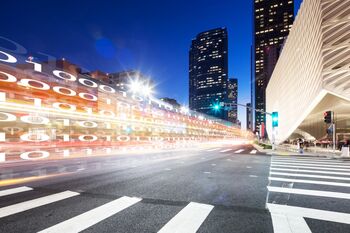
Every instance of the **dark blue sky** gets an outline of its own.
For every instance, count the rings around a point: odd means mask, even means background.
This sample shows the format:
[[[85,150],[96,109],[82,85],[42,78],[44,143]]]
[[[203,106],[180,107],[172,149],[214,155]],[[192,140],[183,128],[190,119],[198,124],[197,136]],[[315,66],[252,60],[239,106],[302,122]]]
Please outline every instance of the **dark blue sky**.
[[[158,85],[156,89],[158,97],[165,96],[175,98],[181,103],[188,104],[188,51],[191,41],[199,32],[218,27],[227,27],[229,34],[229,77],[235,77],[239,79],[239,103],[250,102],[250,48],[252,41],[252,0],[186,0],[166,1],[162,0],[94,1],[89,0],[79,1],[54,0],[18,1],[13,0],[1,2],[0,26],[1,30],[0,35],[16,41],[32,52],[43,52],[51,54],[59,58],[63,57],[89,70],[97,69],[108,72],[113,72],[125,69],[139,69],[153,78]],[[239,108],[239,118],[245,123],[245,110]],[[296,0],[297,10],[302,0]]]

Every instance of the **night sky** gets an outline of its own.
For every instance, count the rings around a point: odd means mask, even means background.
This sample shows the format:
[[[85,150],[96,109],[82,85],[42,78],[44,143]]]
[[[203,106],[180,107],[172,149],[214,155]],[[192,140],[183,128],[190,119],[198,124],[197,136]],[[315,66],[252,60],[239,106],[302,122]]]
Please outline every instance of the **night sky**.
[[[166,1],[162,0],[94,1],[87,0],[81,1],[52,0],[20,1],[1,1],[0,28],[0,35],[15,41],[27,48],[31,52],[44,52],[59,58],[63,57],[88,70],[99,70],[107,72],[114,72],[126,69],[138,69],[153,78],[157,84],[156,93],[158,97],[169,97],[177,99],[182,104],[188,104],[188,51],[192,40],[199,32],[218,27],[227,27],[229,35],[229,77],[239,78],[239,102],[244,104],[250,101],[250,48],[252,41],[252,0],[186,0]],[[245,126],[245,109],[239,108],[239,118]],[[302,0],[296,0],[296,11]]]

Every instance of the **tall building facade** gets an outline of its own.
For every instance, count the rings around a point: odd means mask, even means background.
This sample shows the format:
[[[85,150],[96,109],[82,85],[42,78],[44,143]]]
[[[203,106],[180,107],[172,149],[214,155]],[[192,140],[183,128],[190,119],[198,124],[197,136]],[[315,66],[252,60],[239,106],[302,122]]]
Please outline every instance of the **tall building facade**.
[[[294,0],[254,0],[254,20],[253,18],[254,26],[254,42],[252,54],[253,67],[254,73],[252,77],[252,100],[253,108],[263,111],[266,111],[266,89],[271,76],[276,64],[284,42],[288,35],[294,20]],[[262,123],[266,124],[266,115],[259,112],[254,112],[255,119],[254,126],[256,130],[259,128]]]
[[[233,104],[229,111],[228,112],[228,121],[235,123],[237,123],[238,117],[238,109],[237,105],[238,101],[238,80],[234,78],[228,80],[228,92],[227,103],[229,104]]]
[[[223,119],[227,120],[227,112],[223,108],[217,106],[223,106],[227,101],[228,71],[228,43],[227,28],[217,28],[212,30],[206,31],[199,34],[192,41],[189,53],[189,105],[190,109],[200,112]]]
[[[267,88],[266,97],[266,108],[268,112],[278,111],[278,117],[280,122],[275,139],[277,144],[282,143],[286,140],[303,137],[307,140],[332,141],[332,136],[328,136],[326,132],[329,125],[324,122],[324,111],[334,111],[336,122],[335,122],[337,142],[350,137],[350,45],[349,41],[350,35],[350,2],[342,0],[304,0],[301,6],[290,33],[274,70]],[[267,118],[266,130],[271,138],[272,127],[271,118]]]

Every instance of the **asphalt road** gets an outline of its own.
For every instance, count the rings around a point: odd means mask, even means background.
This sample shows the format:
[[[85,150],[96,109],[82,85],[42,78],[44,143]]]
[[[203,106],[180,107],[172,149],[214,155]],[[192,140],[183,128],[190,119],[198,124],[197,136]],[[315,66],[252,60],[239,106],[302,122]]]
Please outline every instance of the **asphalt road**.
[[[62,233],[73,232],[162,232],[245,232],[250,233],[269,232],[292,233],[317,232],[350,232],[350,215],[343,215],[350,212],[350,163],[319,158],[268,155],[258,152],[250,145],[229,146],[225,145],[208,148],[195,148],[155,153],[142,153],[100,157],[91,157],[51,161],[39,161],[0,164],[1,181],[0,196],[0,232],[58,232]]]

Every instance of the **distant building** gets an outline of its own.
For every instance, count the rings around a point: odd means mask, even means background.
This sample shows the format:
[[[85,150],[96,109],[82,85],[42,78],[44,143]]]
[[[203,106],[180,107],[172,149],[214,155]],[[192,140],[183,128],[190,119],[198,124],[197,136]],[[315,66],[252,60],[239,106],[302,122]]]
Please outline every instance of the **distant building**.
[[[176,99],[169,98],[167,97],[163,97],[165,98],[161,98],[161,100],[172,105],[172,106],[176,108],[180,108],[181,106],[177,101]]]
[[[227,112],[222,108],[218,108],[218,106],[223,106],[227,101],[228,69],[228,41],[226,28],[219,28],[207,31],[198,34],[192,41],[189,53],[189,109],[227,120]]]
[[[253,129],[252,124],[252,116],[253,116],[252,114],[251,103],[247,103],[246,106],[246,128],[247,130],[251,130]]]
[[[233,78],[228,80],[228,93],[227,102],[229,105],[230,103],[232,107],[228,111],[228,121],[235,123],[237,123],[238,117],[238,109],[237,105],[238,97],[238,80]]]
[[[252,82],[252,105],[256,110],[266,111],[266,89],[269,81],[279,57],[281,48],[292,26],[294,19],[294,0],[258,0],[254,2],[254,42],[252,54],[253,71]],[[255,112],[255,128],[258,129],[262,122],[266,124],[266,115],[260,112]]]
[[[89,75],[93,78],[101,81],[107,83],[109,83],[109,76],[108,74],[98,70],[91,72],[89,72]]]

